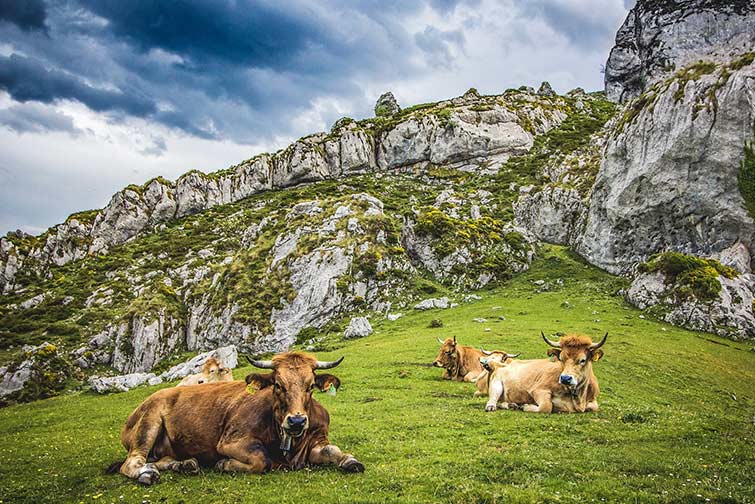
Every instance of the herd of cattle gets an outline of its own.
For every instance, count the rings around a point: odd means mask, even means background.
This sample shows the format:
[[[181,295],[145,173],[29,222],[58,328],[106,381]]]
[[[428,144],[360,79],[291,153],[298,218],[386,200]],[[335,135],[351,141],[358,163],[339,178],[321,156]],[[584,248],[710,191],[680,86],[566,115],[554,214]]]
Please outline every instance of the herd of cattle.
[[[158,481],[162,469],[197,475],[201,466],[213,466],[223,472],[261,473],[278,468],[298,469],[308,465],[335,464],[346,472],[363,472],[365,466],[352,455],[344,452],[328,441],[329,414],[313,396],[313,391],[334,392],[341,384],[335,375],[321,372],[338,366],[343,360],[324,362],[304,353],[288,352],[274,356],[271,360],[249,360],[253,366],[270,371],[266,373],[251,373],[243,380],[234,381],[232,371],[212,357],[206,361],[201,372],[187,377],[176,387],[163,389],[151,395],[130,414],[121,434],[121,440],[128,453],[125,460],[113,463],[107,470],[111,473],[118,472],[147,486]],[[548,346],[548,359],[516,360],[517,356],[501,351],[488,351],[458,344],[455,337],[444,340],[433,365],[443,368],[443,378],[476,383],[475,397],[488,394],[486,412],[502,408],[544,413],[557,412],[571,413],[597,410],[598,382],[592,370],[592,362],[600,359],[607,334],[596,344],[587,336],[567,335],[554,342],[541,333]]]

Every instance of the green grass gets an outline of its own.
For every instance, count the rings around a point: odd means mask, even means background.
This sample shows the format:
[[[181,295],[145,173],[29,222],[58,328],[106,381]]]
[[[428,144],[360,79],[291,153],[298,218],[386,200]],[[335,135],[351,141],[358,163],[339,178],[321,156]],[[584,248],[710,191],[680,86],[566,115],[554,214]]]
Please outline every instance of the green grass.
[[[146,489],[120,476],[106,476],[101,472],[110,462],[124,458],[118,435],[128,413],[159,386],[104,397],[77,393],[0,410],[0,502],[12,502],[412,502],[484,503],[503,502],[736,502],[755,502],[755,354],[745,345],[639,318],[640,312],[630,308],[614,293],[627,283],[580,262],[562,248],[548,247],[530,270],[497,289],[482,292],[484,299],[444,311],[408,313],[396,322],[374,322],[376,334],[350,343],[330,342],[339,349],[318,356],[324,358],[347,357],[336,373],[344,383],[337,397],[317,396],[331,414],[331,441],[354,454],[368,467],[363,475],[347,475],[325,466],[297,472],[276,472],[261,476],[220,474],[210,469],[195,477],[164,472],[160,484]],[[604,359],[594,365],[601,384],[600,411],[596,414],[540,416],[511,411],[483,412],[484,398],[473,399],[473,385],[440,380],[440,370],[428,366],[437,352],[436,338],[455,335],[464,343],[523,353],[522,358],[544,358],[546,348],[539,338],[540,329],[547,333],[578,331],[597,336],[609,330]],[[543,278],[554,290],[537,294],[533,282]],[[434,318],[444,322],[441,328],[429,328]],[[235,370],[237,379],[250,371],[249,367]],[[477,316],[488,319],[487,323],[472,322]]]

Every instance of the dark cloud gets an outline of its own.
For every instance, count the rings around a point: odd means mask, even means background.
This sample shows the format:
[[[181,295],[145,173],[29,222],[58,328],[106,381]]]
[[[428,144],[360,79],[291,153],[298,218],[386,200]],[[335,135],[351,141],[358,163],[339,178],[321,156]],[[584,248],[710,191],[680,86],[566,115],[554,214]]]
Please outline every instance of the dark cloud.
[[[34,103],[19,105],[14,105],[6,109],[0,109],[0,123],[9,129],[18,133],[24,133],[65,132],[75,136],[81,133],[81,130],[75,127],[72,117],[48,107]]]
[[[58,100],[77,100],[96,112],[117,111],[138,117],[147,117],[156,111],[156,105],[149,99],[134,92],[125,93],[120,90],[100,89],[88,84],[75,76],[58,69],[48,69],[38,60],[13,54],[8,57],[0,57],[0,89],[7,91],[14,100],[21,102],[35,101],[43,103],[52,103]]]
[[[0,0],[0,21],[10,22],[25,31],[36,30],[46,31],[45,20],[47,16],[44,2],[41,0]]]
[[[0,58],[0,89],[6,90],[15,101],[53,103],[59,100],[77,100],[95,111],[108,113],[114,122],[131,117],[145,118],[201,138],[225,138],[244,143],[304,131],[291,131],[291,119],[311,109],[314,100],[329,97],[358,103],[366,111],[364,92],[359,84],[372,76],[404,78],[417,66],[410,58],[415,41],[396,20],[423,8],[420,2],[382,1],[373,0],[360,3],[328,1],[315,5],[301,0],[173,1],[156,2],[149,0],[71,0],[51,3],[47,13],[50,38],[34,35],[5,37],[0,25],[0,40],[11,37],[16,54]]]

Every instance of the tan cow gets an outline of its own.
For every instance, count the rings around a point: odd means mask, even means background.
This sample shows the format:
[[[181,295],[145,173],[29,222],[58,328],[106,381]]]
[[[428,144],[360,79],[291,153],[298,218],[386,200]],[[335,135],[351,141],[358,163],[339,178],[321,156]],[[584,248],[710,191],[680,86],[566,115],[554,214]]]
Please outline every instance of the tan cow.
[[[550,347],[547,354],[557,360],[552,361],[548,359],[509,361],[502,363],[492,363],[495,370],[492,374],[489,385],[489,399],[486,405],[485,411],[495,411],[498,406],[508,409],[522,409],[528,412],[538,412],[542,413],[561,412],[567,413],[591,411],[598,411],[599,383],[592,370],[592,362],[599,360],[604,353],[601,349],[607,338],[607,332],[599,343],[595,343],[587,336],[573,334],[564,336],[557,342],[551,341],[541,333],[544,340]]]
[[[329,442],[329,415],[323,406],[311,396],[316,388],[324,391],[341,384],[335,376],[315,371],[336,367],[343,361],[322,362],[307,354],[292,352],[274,356],[270,361],[249,360],[253,365],[271,371],[264,374],[254,373],[247,376],[245,381],[211,383],[200,386],[166,388],[154,393],[130,414],[121,434],[121,440],[128,453],[126,459],[111,465],[107,472],[118,472],[145,485],[157,483],[161,469],[193,474],[198,473],[200,465],[212,466],[224,472],[261,473],[278,468],[298,469],[308,465],[337,464],[341,470],[348,472],[363,472],[365,467],[357,459]]]
[[[472,380],[476,384],[477,388],[473,397],[480,397],[488,394],[489,384],[491,375],[494,370],[494,365],[498,366],[509,360],[517,357],[521,354],[508,354],[507,352],[495,350],[493,351],[488,351],[483,348],[480,348],[482,355],[479,360],[483,368],[482,372]]]
[[[196,385],[206,383],[234,381],[231,368],[223,367],[221,364],[215,357],[209,357],[204,364],[201,372],[184,377],[180,383],[176,386]]]
[[[455,335],[453,338],[448,338],[444,341],[437,337],[441,347],[433,365],[444,369],[442,376],[443,379],[471,382],[481,374],[483,369],[479,359],[482,355],[481,351],[472,347],[457,344]]]

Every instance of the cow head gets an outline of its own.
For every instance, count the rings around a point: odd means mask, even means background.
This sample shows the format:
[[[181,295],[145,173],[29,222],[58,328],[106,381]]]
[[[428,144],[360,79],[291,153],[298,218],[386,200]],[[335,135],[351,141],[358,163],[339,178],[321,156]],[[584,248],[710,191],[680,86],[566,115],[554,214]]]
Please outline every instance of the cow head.
[[[217,359],[213,357],[209,357],[205,362],[202,368],[202,374],[206,376],[208,382],[217,381],[220,377],[220,373],[221,369],[223,369],[220,363]]]
[[[441,345],[441,347],[435,361],[433,362],[433,366],[451,370],[455,365],[457,357],[456,345],[457,347],[456,336],[452,338],[448,338],[444,341],[437,337],[438,341]]]
[[[325,392],[331,385],[337,388],[340,384],[340,380],[335,376],[328,374],[314,374],[317,369],[330,369],[338,366],[344,358],[332,362],[318,361],[313,356],[296,352],[289,352],[274,356],[271,360],[265,361],[248,359],[251,364],[262,369],[269,369],[273,371],[267,374],[253,373],[246,377],[247,384],[252,384],[257,390],[272,386],[273,408],[273,414],[284,435],[296,438],[303,435],[309,426],[308,414],[313,391],[317,388]]]
[[[497,367],[507,364],[510,360],[519,356],[521,354],[508,354],[507,352],[499,351],[488,351],[482,348],[479,348],[483,355],[479,359],[479,360],[485,370],[491,372]]]
[[[562,367],[559,379],[560,384],[572,390],[576,390],[589,379],[591,371],[591,363],[600,359],[603,355],[601,348],[607,339],[608,333],[597,343],[593,343],[590,337],[578,335],[568,335],[561,337],[558,342],[551,341],[541,332],[544,341],[552,348],[548,348],[548,355],[556,358],[561,363]]]

